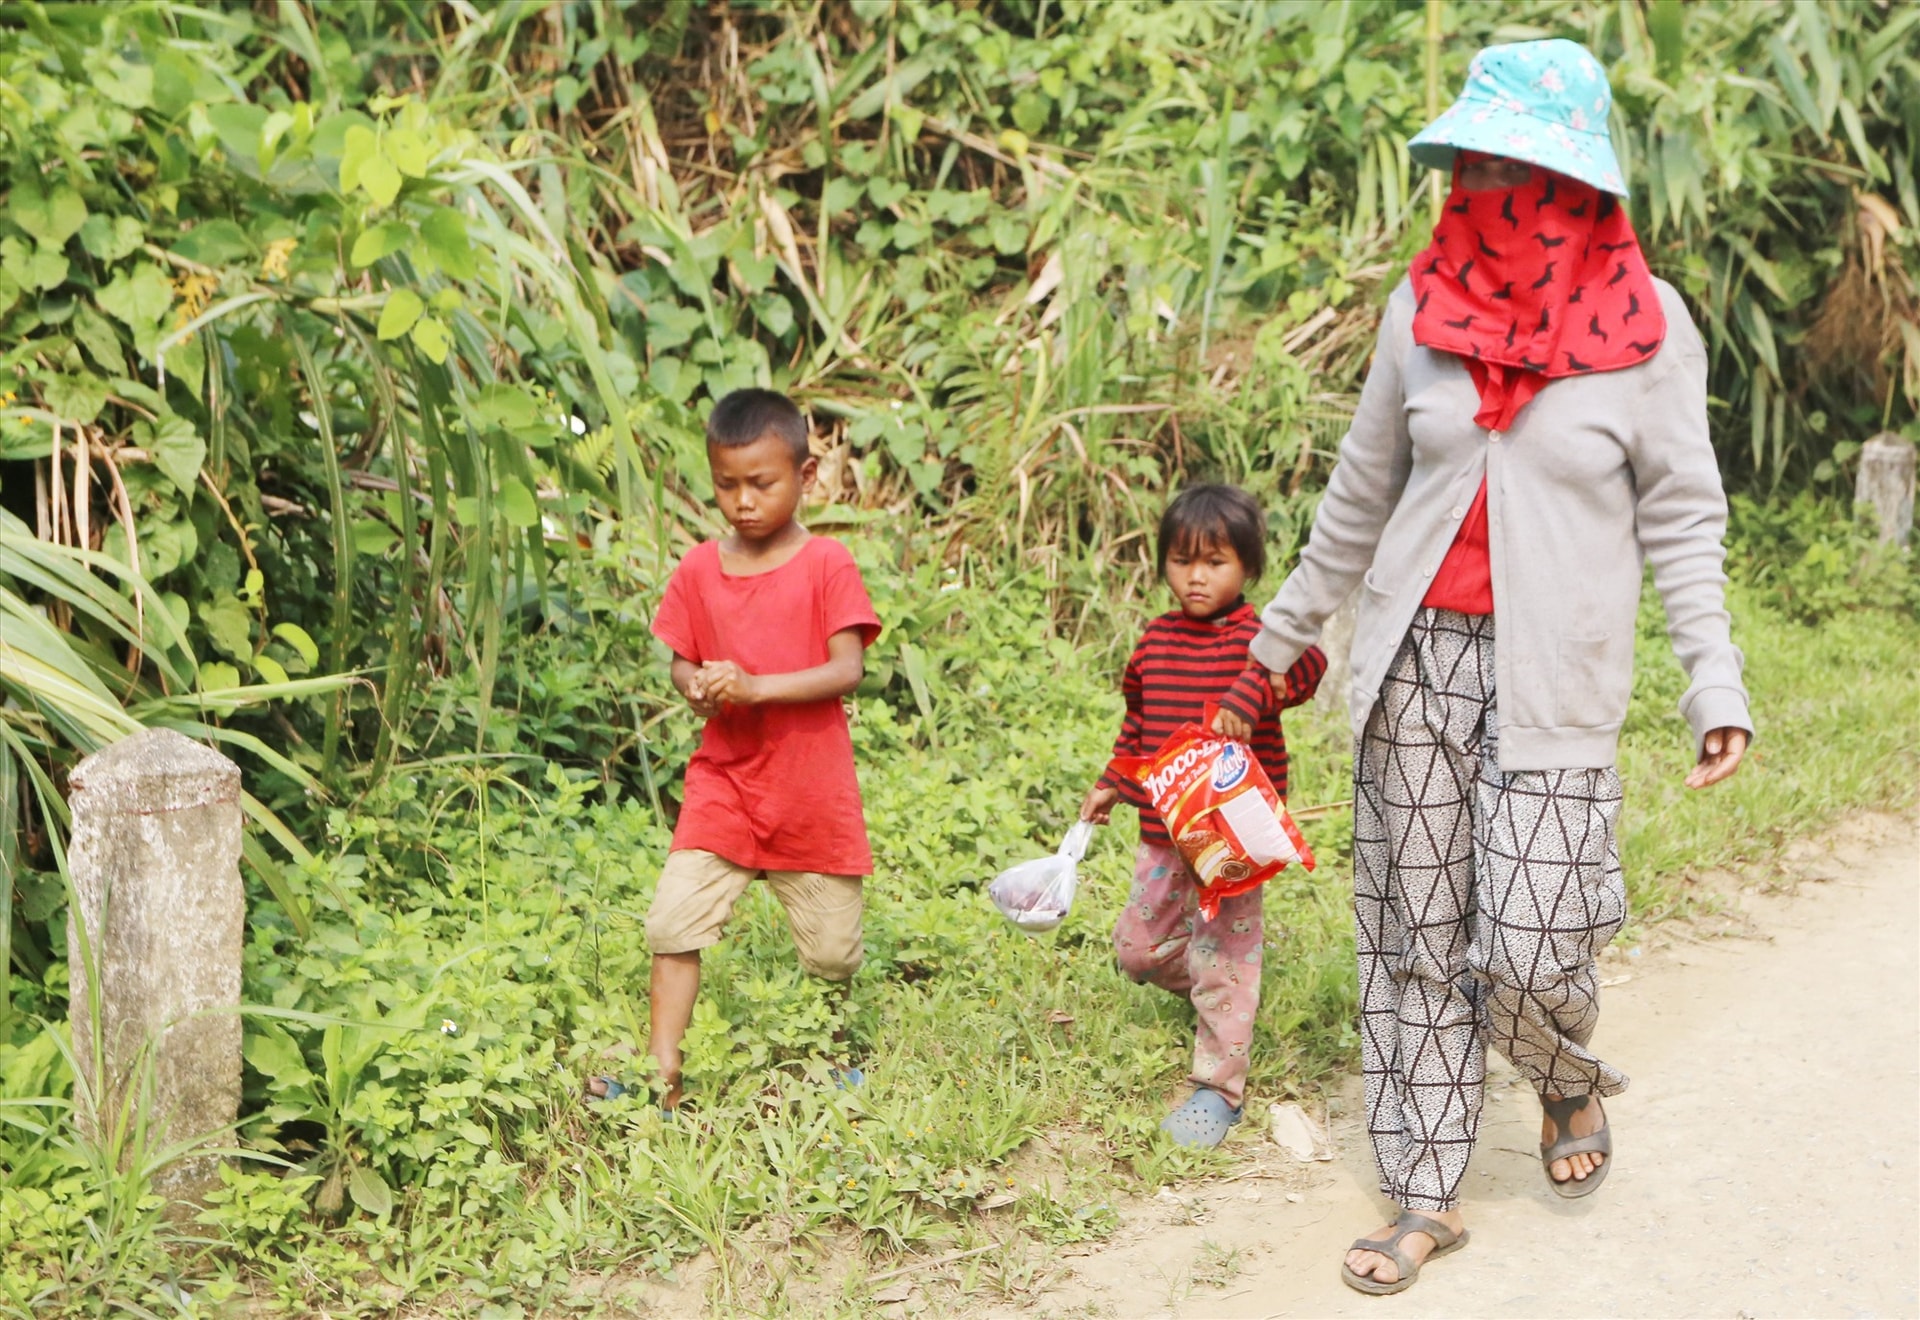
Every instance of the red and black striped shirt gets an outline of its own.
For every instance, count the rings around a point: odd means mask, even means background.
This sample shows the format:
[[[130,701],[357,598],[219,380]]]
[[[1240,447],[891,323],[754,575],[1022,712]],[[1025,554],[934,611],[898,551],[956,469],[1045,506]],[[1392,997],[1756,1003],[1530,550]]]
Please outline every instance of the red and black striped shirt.
[[[1327,666],[1319,647],[1309,647],[1281,681],[1268,682],[1265,670],[1249,666],[1249,643],[1259,631],[1258,612],[1243,600],[1213,619],[1194,619],[1177,610],[1151,620],[1127,665],[1122,686],[1128,712],[1113,752],[1114,758],[1152,755],[1181,724],[1201,722],[1204,708],[1211,701],[1242,716],[1255,728],[1250,747],[1282,798],[1288,794],[1288,760],[1280,718],[1280,709],[1310,700]],[[1118,789],[1122,800],[1140,809],[1140,837],[1146,842],[1170,847],[1170,835],[1139,784],[1109,765],[1100,782]],[[1285,689],[1277,700],[1274,687]]]

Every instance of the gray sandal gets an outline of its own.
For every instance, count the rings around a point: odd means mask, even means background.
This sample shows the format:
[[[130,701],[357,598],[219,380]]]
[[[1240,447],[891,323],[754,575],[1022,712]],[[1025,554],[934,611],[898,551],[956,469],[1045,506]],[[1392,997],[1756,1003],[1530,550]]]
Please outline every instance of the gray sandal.
[[[1160,1124],[1161,1129],[1169,1134],[1176,1145],[1186,1147],[1216,1147],[1224,1141],[1231,1126],[1240,1121],[1244,1109],[1229,1106],[1222,1093],[1201,1085]]]
[[[1583,1110],[1593,1097],[1581,1095],[1554,1100],[1542,1096],[1541,1101],[1547,1117],[1554,1123],[1558,1137],[1553,1143],[1542,1143],[1540,1148],[1544,1175],[1553,1191],[1562,1198],[1575,1199],[1591,1195],[1605,1179],[1613,1164],[1610,1128],[1610,1121],[1595,1132],[1583,1137],[1571,1136],[1571,1118]],[[1607,1157],[1583,1179],[1571,1177],[1563,1181],[1554,1179],[1550,1170],[1553,1163],[1581,1153],[1600,1154]]]
[[[1356,1274],[1343,1260],[1341,1268],[1341,1280],[1350,1287],[1367,1294],[1381,1296],[1395,1294],[1410,1288],[1417,1279],[1424,1264],[1465,1246],[1471,1237],[1465,1229],[1456,1233],[1441,1222],[1412,1211],[1403,1211],[1395,1222],[1395,1231],[1386,1239],[1356,1239],[1349,1250],[1371,1251],[1386,1256],[1395,1263],[1400,1277],[1394,1282],[1384,1283],[1370,1277]],[[1406,1235],[1415,1232],[1427,1234],[1435,1244],[1423,1262],[1416,1262],[1399,1248]]]

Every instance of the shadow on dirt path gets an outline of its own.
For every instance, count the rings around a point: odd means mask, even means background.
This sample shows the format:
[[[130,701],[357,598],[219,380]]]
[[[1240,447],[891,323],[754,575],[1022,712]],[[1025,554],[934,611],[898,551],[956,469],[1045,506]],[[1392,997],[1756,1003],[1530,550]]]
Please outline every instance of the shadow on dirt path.
[[[1023,1306],[961,1307],[970,1316],[1382,1317],[1611,1315],[1677,1317],[1912,1316],[1920,1313],[1920,885],[1920,841],[1912,818],[1864,817],[1787,857],[1800,882],[1792,895],[1738,893],[1734,937],[1702,940],[1677,927],[1662,928],[1663,947],[1605,961],[1605,1010],[1596,1045],[1634,1079],[1630,1091],[1611,1103],[1618,1163],[1605,1188],[1590,1200],[1562,1202],[1545,1188],[1537,1154],[1539,1107],[1526,1086],[1497,1059],[1465,1204],[1472,1244],[1434,1265],[1411,1291],[1385,1300],[1361,1296],[1338,1282],[1338,1263],[1349,1241],[1386,1221],[1360,1122],[1357,1081],[1329,1101],[1336,1160],[1304,1167],[1254,1133],[1237,1140],[1261,1144],[1252,1167],[1230,1179],[1175,1189],[1133,1210],[1115,1239],[1066,1261],[1050,1286]]]

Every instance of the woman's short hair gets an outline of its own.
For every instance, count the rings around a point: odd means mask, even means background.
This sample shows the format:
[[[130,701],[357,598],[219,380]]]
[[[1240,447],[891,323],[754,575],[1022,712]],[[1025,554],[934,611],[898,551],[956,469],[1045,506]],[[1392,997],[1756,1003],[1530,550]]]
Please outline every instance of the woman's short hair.
[[[706,423],[706,441],[709,447],[734,448],[750,445],[769,435],[775,436],[787,445],[797,466],[810,458],[809,429],[804,416],[792,401],[778,392],[756,388],[735,390],[721,398],[715,405]]]
[[[1194,552],[1216,543],[1231,546],[1251,580],[1260,577],[1265,565],[1265,517],[1258,503],[1244,490],[1225,484],[1202,484],[1184,488],[1166,508],[1159,525],[1157,544],[1157,568],[1164,573],[1169,555],[1176,550]]]

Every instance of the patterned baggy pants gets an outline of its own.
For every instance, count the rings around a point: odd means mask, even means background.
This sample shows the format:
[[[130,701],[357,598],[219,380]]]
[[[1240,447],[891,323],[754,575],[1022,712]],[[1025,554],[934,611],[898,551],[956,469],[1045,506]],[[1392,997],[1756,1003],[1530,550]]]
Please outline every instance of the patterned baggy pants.
[[[1243,1104],[1250,1043],[1259,1001],[1263,949],[1262,888],[1223,899],[1218,913],[1211,921],[1198,914],[1199,884],[1178,850],[1144,843],[1138,846],[1132,891],[1114,931],[1115,952],[1121,971],[1138,982],[1150,983],[1191,1000],[1196,1014],[1196,1041],[1191,1081],[1218,1091],[1237,1109]]]
[[[1365,1103],[1383,1193],[1404,1209],[1445,1210],[1456,1206],[1481,1114],[1488,1040],[1543,1094],[1612,1096],[1625,1088],[1628,1079],[1586,1049],[1599,1016],[1596,959],[1625,917],[1625,893],[1615,837],[1622,788],[1614,768],[1502,773],[1498,767],[1493,618],[1422,608],[1394,660],[1360,739],[1355,768],[1355,905]]]

